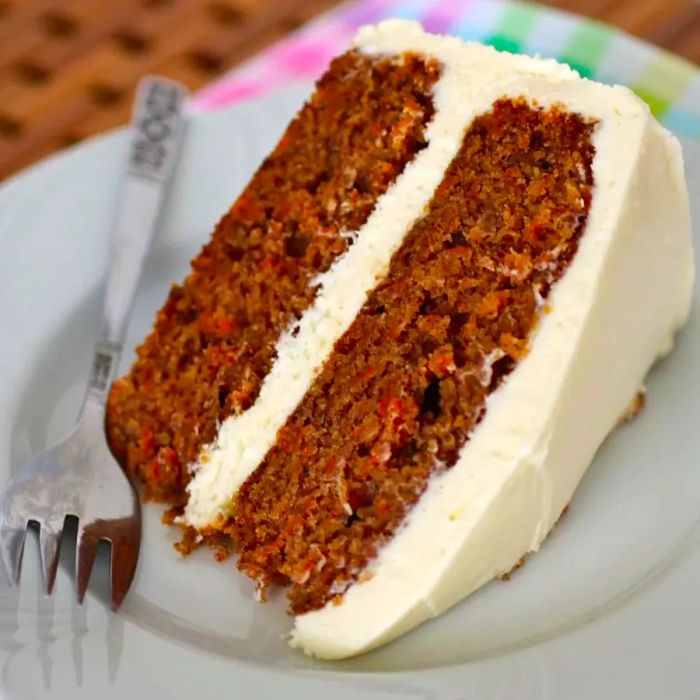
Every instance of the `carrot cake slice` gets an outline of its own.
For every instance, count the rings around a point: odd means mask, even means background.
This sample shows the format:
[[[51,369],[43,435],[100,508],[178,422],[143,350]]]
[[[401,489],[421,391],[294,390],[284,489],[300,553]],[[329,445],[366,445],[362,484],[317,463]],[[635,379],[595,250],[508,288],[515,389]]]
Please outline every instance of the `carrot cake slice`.
[[[262,597],[270,585],[287,585],[294,622],[291,644],[321,658],[342,658],[376,648],[440,613],[538,548],[566,506],[602,441],[633,403],[653,362],[672,348],[674,334],[688,316],[694,275],[687,194],[679,145],[631,91],[584,80],[565,66],[425,33],[417,23],[394,20],[360,30],[350,51],[334,61],[311,97],[193,263],[190,277],[172,290],[130,373],[115,384],[109,403],[108,432],[114,451],[129,470],[145,481],[148,495],[177,505],[179,523],[196,539],[233,543],[241,569],[257,581]]]

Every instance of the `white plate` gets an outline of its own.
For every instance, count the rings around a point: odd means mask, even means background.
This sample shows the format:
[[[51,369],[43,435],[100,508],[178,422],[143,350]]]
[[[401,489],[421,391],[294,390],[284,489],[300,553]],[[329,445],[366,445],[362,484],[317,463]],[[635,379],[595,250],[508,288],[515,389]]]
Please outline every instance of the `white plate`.
[[[64,551],[54,598],[40,595],[36,543],[28,543],[21,587],[13,590],[0,581],[0,696],[11,698],[188,698],[229,697],[352,698],[362,691],[367,698],[625,698],[698,698],[700,667],[697,634],[700,618],[700,369],[700,308],[697,304],[672,356],[651,373],[646,411],[607,441],[577,492],[570,511],[544,545],[508,583],[493,582],[448,613],[382,650],[344,663],[326,664],[310,660],[287,648],[281,637],[288,624],[282,597],[262,607],[253,600],[251,583],[230,564],[216,565],[205,551],[183,561],[169,546],[176,534],[159,525],[161,507],[146,505],[144,545],[135,584],[120,613],[113,616],[105,607],[106,561],[97,569],[86,605],[74,606],[70,551]],[[31,452],[40,450],[68,428],[78,408],[96,328],[112,213],[124,158],[124,135],[104,137],[33,169],[0,188],[0,478],[5,479]],[[193,120],[175,186],[138,295],[127,345],[132,348],[146,332],[172,281],[183,278],[190,260],[300,103],[309,86],[301,86]],[[686,151],[692,193],[700,195],[700,148],[692,143]]]

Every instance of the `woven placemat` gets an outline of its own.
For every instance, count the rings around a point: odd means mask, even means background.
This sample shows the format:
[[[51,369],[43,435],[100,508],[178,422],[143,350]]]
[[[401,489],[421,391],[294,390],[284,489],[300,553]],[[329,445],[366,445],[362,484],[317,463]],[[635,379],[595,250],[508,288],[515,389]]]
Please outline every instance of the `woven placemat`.
[[[337,4],[339,0],[0,0],[0,179],[57,150],[127,121],[134,87],[144,73],[156,73],[177,79],[194,90],[208,84],[315,16]],[[612,32],[570,22],[584,29],[572,56],[561,29],[566,22],[557,21],[545,32],[532,17],[549,17],[545,9],[528,3],[508,14],[508,21],[496,21],[506,4],[498,0],[357,0],[341,7],[336,16],[354,32],[356,15],[368,21],[376,19],[368,7],[392,8],[378,16],[426,17],[436,25],[433,29],[493,43],[501,48],[540,52],[565,60],[573,60],[581,69],[580,50],[602,53],[600,35],[611,37]],[[700,63],[700,0],[540,0],[545,3],[592,16]],[[637,87],[669,126],[696,138],[696,123],[692,117],[697,111],[697,89],[683,89],[694,69],[662,54],[653,62],[640,47],[623,38],[612,44],[625,47],[617,58],[653,68],[642,81]],[[235,95],[253,95],[289,78],[289,71],[311,75],[317,70],[313,60],[310,72],[300,65],[297,39],[292,39],[294,66],[280,65],[280,58],[263,60],[263,75],[257,66],[244,71],[246,84],[236,81],[233,88],[220,80],[199,102],[206,106],[230,103]],[[346,31],[330,37],[327,23],[321,23],[320,37],[313,45],[333,43],[333,53],[349,39]],[[597,69],[590,72],[595,78],[606,79]],[[491,27],[484,35],[471,30]],[[309,63],[307,50],[303,62]]]
[[[329,0],[0,0],[0,179],[54,151],[127,121],[133,90],[139,78],[146,73],[156,73],[179,80],[194,90],[335,3]]]

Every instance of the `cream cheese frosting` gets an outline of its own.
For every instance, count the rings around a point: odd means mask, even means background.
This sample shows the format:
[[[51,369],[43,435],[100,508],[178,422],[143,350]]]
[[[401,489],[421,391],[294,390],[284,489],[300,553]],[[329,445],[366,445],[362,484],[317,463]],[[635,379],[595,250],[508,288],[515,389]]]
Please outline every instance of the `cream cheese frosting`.
[[[654,361],[671,349],[674,334],[687,318],[694,276],[687,195],[679,143],[656,123],[645,104],[625,88],[602,86],[587,80],[563,81],[557,76],[512,76],[494,86],[484,65],[480,87],[454,96],[453,109],[481,111],[497,97],[525,95],[544,107],[557,102],[566,109],[597,119],[593,168],[595,188],[587,225],[575,258],[549,296],[550,313],[544,315],[534,335],[527,356],[488,399],[486,415],[462,449],[454,467],[432,480],[405,524],[367,569],[367,575],[347,591],[340,605],[331,604],[296,618],[290,644],[310,654],[327,659],[357,655],[387,642],[445,610],[493,578],[512,569],[525,553],[537,550],[570,499],[598,447],[629,406]],[[406,48],[406,35],[398,23],[362,30],[361,41],[380,50],[394,42]],[[416,50],[424,50],[433,40],[417,36]]]
[[[604,86],[579,78],[575,72],[554,62],[495,52],[491,48],[427,34],[414,22],[391,21],[359,31],[354,46],[368,56],[414,52],[438,58],[444,69],[435,88],[435,113],[426,133],[428,143],[381,199],[363,227],[352,234],[357,242],[318,280],[319,290],[314,304],[278,343],[276,360],[252,408],[226,420],[195,466],[183,522],[202,530],[228,514],[233,496],[273,444],[277,432],[302,399],[337,340],[350,325],[415,221],[422,215],[471,122],[500,98],[524,98],[544,108],[555,104],[595,120],[593,173],[595,186],[587,223],[576,257],[548,297],[549,313],[542,316],[526,357],[488,399],[486,415],[461,450],[456,465],[433,479],[402,527],[369,566],[365,577],[346,592],[341,602],[296,617],[291,644],[319,658],[339,658],[362,653],[387,642],[451,606],[488,581],[512,568],[524,554],[537,549],[561,513],[602,441],[625,412],[655,360],[671,349],[674,333],[687,317],[694,276],[687,195],[678,141],[656,123],[645,104],[625,88]]]

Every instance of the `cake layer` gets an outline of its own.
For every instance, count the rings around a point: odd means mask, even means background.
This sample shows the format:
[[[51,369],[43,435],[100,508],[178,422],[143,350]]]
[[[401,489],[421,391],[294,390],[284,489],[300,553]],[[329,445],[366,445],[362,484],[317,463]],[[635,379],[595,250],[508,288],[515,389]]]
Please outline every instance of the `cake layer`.
[[[503,82],[483,78],[477,95],[467,88],[454,98],[453,108],[470,112],[474,104],[526,97],[546,110],[552,107],[596,124],[592,137],[595,154],[591,165],[594,185],[588,216],[576,253],[567,271],[552,287],[546,310],[529,341],[528,351],[515,368],[488,397],[483,417],[459,451],[454,464],[433,475],[416,505],[342,598],[296,618],[291,643],[308,653],[328,659],[354,655],[383,644],[449,607],[489,580],[512,569],[525,553],[537,549],[563,510],[599,445],[627,410],[655,359],[671,350],[674,333],[687,317],[694,275],[687,199],[679,144],[653,120],[647,107],[625,88],[603,86],[587,81],[558,80],[521,74]],[[410,45],[405,27],[392,24],[364,30],[364,41],[379,51]],[[438,42],[415,30],[415,50],[438,56],[449,71]],[[489,198],[479,190],[465,194],[465,208],[471,198]],[[323,567],[311,574],[322,578]]]
[[[412,227],[392,260],[388,272],[339,342],[303,400],[279,433],[276,444],[241,489],[235,501],[230,530],[241,552],[240,567],[262,583],[290,580],[291,611],[297,615],[319,607],[346,590],[393,535],[435,474],[451,468],[473,429],[484,418],[487,398],[527,353],[528,340],[552,288],[574,256],[591,201],[594,122],[554,107],[544,110],[520,100],[501,100],[473,121],[422,218]]]
[[[384,193],[426,143],[425,130],[433,115],[432,91],[440,72],[437,62],[413,56],[371,57],[352,51],[334,60],[312,97],[290,125],[274,152],[267,158],[192,265],[192,271],[182,286],[174,286],[151,334],[138,349],[136,361],[128,375],[115,384],[109,400],[108,433],[112,449],[127,469],[145,481],[148,496],[181,504],[190,473],[187,467],[198,459],[202,446],[216,440],[219,425],[232,415],[242,414],[254,403],[273,362],[280,339],[315,300],[320,278],[347,250]]]

